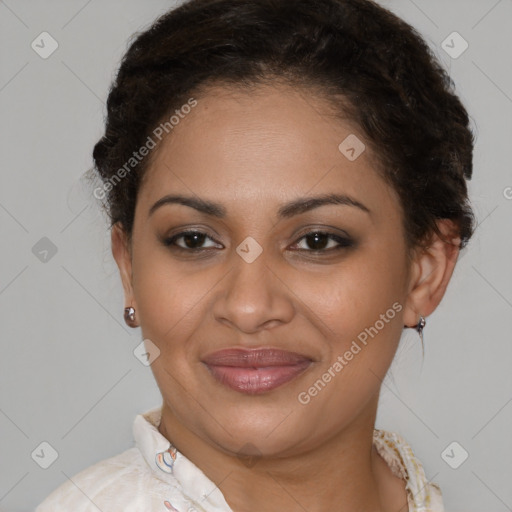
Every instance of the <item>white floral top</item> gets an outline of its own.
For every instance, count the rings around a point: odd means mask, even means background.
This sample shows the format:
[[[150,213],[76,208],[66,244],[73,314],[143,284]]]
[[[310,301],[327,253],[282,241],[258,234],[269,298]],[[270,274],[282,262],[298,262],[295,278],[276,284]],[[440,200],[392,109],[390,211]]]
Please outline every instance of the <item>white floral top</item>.
[[[135,446],[113,457],[101,461],[83,470],[56,489],[37,507],[35,512],[148,512],[152,511],[197,512],[232,512],[219,488],[194,464],[174,448],[171,444],[158,430],[161,414],[161,405],[136,416],[133,426]],[[441,492],[438,486],[427,480],[422,466],[405,440],[397,434],[382,430],[374,429],[374,444],[395,475],[405,480],[410,512],[444,512]]]

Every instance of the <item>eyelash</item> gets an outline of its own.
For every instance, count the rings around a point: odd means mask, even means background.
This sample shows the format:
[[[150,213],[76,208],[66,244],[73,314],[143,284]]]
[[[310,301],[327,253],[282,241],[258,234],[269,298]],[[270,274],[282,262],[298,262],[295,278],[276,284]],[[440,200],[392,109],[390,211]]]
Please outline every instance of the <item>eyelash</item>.
[[[339,244],[337,247],[326,249],[296,249],[300,252],[306,252],[315,254],[326,253],[343,249],[346,249],[354,246],[354,241],[349,238],[343,237],[332,233],[319,230],[313,230],[301,236],[294,245],[311,235],[326,235],[329,240],[333,240]],[[189,253],[201,253],[213,249],[211,248],[186,248],[176,245],[176,240],[188,235],[204,235],[209,239],[216,242],[204,232],[197,230],[190,230],[178,233],[164,240],[163,239],[163,244],[172,250]]]

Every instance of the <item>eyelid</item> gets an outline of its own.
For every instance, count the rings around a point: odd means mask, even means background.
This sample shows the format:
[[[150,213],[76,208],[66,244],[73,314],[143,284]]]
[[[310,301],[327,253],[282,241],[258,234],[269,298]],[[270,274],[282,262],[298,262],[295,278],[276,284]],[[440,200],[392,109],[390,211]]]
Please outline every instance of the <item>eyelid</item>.
[[[298,237],[296,242],[292,246],[296,246],[309,235],[316,234],[325,235],[329,241],[334,241],[337,245],[334,247],[322,249],[292,249],[295,251],[312,254],[313,255],[332,254],[338,250],[351,248],[355,245],[355,241],[351,237],[337,234],[324,230],[311,230]]]
[[[198,234],[203,235],[210,240],[216,244],[223,245],[219,242],[208,233],[207,232],[197,228],[188,228],[171,235],[163,237],[162,243],[167,246],[177,250],[182,250],[186,252],[197,252],[204,251],[212,249],[211,247],[208,248],[188,249],[180,246],[175,243],[178,239],[190,234],[191,235]]]
[[[309,235],[316,234],[325,235],[330,241],[334,241],[337,245],[327,249],[291,249],[297,252],[310,253],[314,255],[330,254],[338,250],[352,248],[355,244],[355,240],[349,235],[345,231],[337,229],[339,234],[333,232],[327,226],[319,227],[314,227],[308,226],[294,235],[294,242],[291,247],[296,246]],[[162,243],[173,250],[180,252],[195,254],[204,253],[217,248],[213,247],[185,248],[177,244],[176,241],[188,235],[192,235],[196,234],[203,235],[215,244],[223,246],[223,244],[219,242],[207,232],[199,228],[191,227],[178,232],[163,238]]]
[[[352,237],[344,230],[335,226],[325,225],[317,226],[319,225],[309,225],[303,228],[302,228],[292,235],[294,238],[303,237],[309,234],[314,233],[321,233],[326,234],[332,236],[337,236],[341,238],[352,239]]]

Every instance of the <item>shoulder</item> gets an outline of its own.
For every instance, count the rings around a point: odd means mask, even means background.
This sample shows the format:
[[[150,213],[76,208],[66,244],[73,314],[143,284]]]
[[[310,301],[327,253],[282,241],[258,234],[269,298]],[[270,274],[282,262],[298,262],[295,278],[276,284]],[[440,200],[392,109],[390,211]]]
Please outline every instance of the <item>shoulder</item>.
[[[149,510],[162,500],[158,500],[154,505],[150,500],[152,496],[158,498],[165,488],[165,484],[154,477],[137,448],[133,447],[115,456],[103,460],[81,471],[70,478],[57,488],[38,505],[35,512],[98,512],[111,512],[121,510],[128,512],[142,509],[147,506]]]

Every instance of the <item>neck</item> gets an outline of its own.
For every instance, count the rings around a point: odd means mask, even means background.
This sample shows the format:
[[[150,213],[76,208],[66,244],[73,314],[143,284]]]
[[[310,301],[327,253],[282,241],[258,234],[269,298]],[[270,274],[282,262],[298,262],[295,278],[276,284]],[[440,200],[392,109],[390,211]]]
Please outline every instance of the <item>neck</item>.
[[[264,511],[311,512],[357,512],[407,512],[407,503],[403,481],[394,476],[373,445],[373,435],[378,399],[378,393],[362,414],[342,431],[336,433],[319,445],[284,458],[261,457],[243,460],[235,454],[229,454],[196,435],[181,424],[168,407],[164,404],[159,430],[181,453],[195,464],[211,480],[219,487],[231,509],[235,512],[257,512]]]

